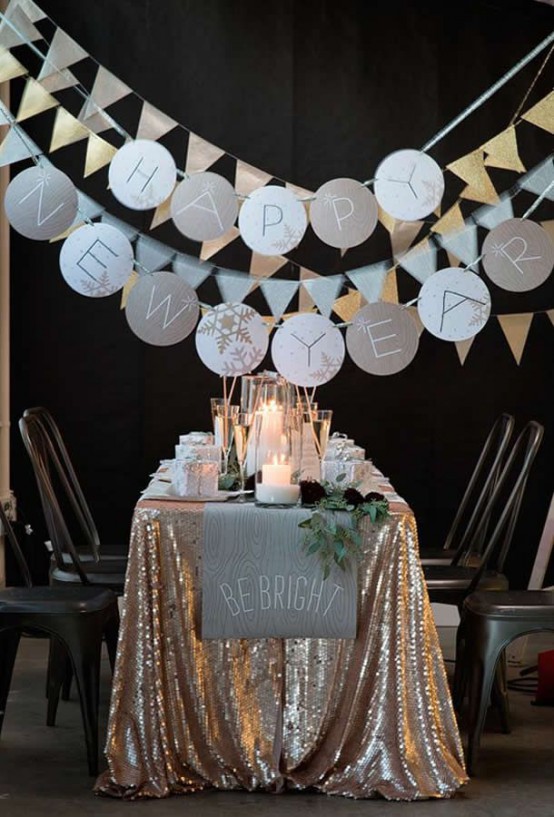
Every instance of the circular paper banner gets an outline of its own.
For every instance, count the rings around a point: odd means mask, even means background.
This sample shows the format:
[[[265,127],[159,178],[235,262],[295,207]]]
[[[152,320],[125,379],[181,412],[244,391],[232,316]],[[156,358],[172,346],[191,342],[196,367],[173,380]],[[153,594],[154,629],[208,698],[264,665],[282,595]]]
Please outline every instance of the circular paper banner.
[[[166,148],[154,141],[139,139],[125,145],[118,150],[109,165],[109,183],[112,193],[117,200],[130,209],[144,210],[156,207],[170,196],[174,188],[176,180],[176,167],[174,159]]]
[[[199,323],[196,333],[196,346],[199,356],[206,367],[220,375],[237,376],[249,373],[261,363],[267,351],[269,340],[268,329],[257,311],[241,303],[223,303],[208,311]]]
[[[252,192],[242,205],[239,216],[239,229],[244,242],[253,250],[264,255],[279,255],[287,253],[299,244],[307,228],[307,218],[305,208],[292,192],[283,187],[267,186]]]
[[[468,339],[474,336],[484,327],[490,314],[491,302],[489,290],[479,276],[471,272],[453,267],[443,269],[430,276],[421,287],[418,303],[418,311],[425,328],[438,338],[449,341],[459,341]]]
[[[377,204],[373,195],[364,185],[352,179],[342,178],[327,182],[319,188],[310,207],[310,221],[314,231],[322,241],[331,246],[344,249],[361,244],[370,236],[376,227],[378,216]]]
[[[532,221],[514,218],[500,223],[489,232],[483,244],[483,266],[488,277],[496,284],[504,289],[515,292],[529,291],[539,286],[550,276],[554,263],[554,245],[546,231],[539,225]]]
[[[56,237],[69,228],[77,216],[78,196],[76,188],[67,175],[53,167],[42,167],[36,166],[25,170],[14,177],[7,189],[4,202],[6,215],[12,227],[19,233],[28,238],[38,240],[48,240]]]
[[[238,212],[238,200],[233,187],[226,179],[216,173],[202,172],[187,178],[178,185],[171,199],[171,216],[178,230],[191,240],[202,241],[212,240],[222,235],[234,225]]]
[[[424,153],[413,149],[406,149],[392,153],[382,161],[378,167],[375,175],[374,192],[380,206],[390,215],[399,220],[412,221],[422,218],[433,212],[441,202],[444,190],[444,178],[440,167],[431,157]]]
[[[190,285],[173,273],[166,271],[160,271],[139,278],[129,293],[126,308],[126,317],[131,329],[139,338],[147,343],[157,346],[173,345],[183,340],[194,330],[199,314],[199,307],[196,293]]]
[[[277,330],[273,339],[271,351],[274,364],[278,372],[293,384],[300,386],[319,386],[331,380],[339,371],[343,363],[345,352],[344,340],[340,331],[329,319],[321,315],[308,313],[296,315],[286,320],[282,326]]]
[[[346,332],[346,345],[350,356],[357,366],[370,374],[379,375],[392,375],[407,367],[415,356],[419,343],[419,337],[416,325],[406,310],[394,304],[382,302],[367,305],[357,312]]]
[[[73,289],[83,295],[90,297],[106,297],[121,289],[129,278],[133,268],[133,250],[129,241],[118,229],[106,224],[84,225],[76,230],[65,240],[60,253],[60,269],[67,284]]]

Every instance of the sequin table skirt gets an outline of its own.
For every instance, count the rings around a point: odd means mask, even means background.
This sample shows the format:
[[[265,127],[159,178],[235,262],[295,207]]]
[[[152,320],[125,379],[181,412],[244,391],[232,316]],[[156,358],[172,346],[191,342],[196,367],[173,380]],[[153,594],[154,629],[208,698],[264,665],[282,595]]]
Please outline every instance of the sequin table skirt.
[[[116,669],[114,678],[106,748],[108,768],[96,782],[95,792],[130,799],[193,792],[208,788],[277,791],[309,788],[331,795],[409,800],[448,797],[467,781],[462,750],[434,622],[419,561],[416,525],[411,510],[401,502],[391,504],[391,515],[380,527],[363,520],[364,556],[359,568],[358,634],[356,640],[314,639],[200,640],[200,564],[203,542],[203,504],[140,502],[134,515]]]

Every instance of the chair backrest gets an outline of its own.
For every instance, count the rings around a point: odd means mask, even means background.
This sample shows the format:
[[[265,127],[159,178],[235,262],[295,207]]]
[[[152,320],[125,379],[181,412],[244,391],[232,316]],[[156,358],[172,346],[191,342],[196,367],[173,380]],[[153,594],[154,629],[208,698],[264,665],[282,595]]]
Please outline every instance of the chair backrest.
[[[482,546],[486,531],[484,526],[481,527],[481,542],[473,536],[477,524],[481,519],[485,506],[496,484],[514,428],[514,417],[504,412],[495,421],[485,441],[445,541],[444,548],[448,550],[456,550],[452,564],[458,564],[466,550],[469,541],[471,540],[473,549],[478,552]]]
[[[88,536],[87,528],[76,498],[72,495],[71,488],[63,463],[53,443],[47,435],[39,419],[32,415],[24,416],[18,421],[23,441],[30,458],[38,488],[44,515],[56,563],[60,570],[68,569],[63,554],[68,554],[83,583],[89,583],[75,543],[74,523],[70,530],[71,522],[76,523],[78,534],[82,534],[86,545],[90,548],[95,560],[98,560],[98,550]],[[69,519],[68,509],[72,513]]]
[[[543,425],[531,420],[522,430],[512,447],[499,474],[481,515],[473,531],[472,537],[477,540],[486,532],[486,543],[481,555],[480,562],[467,592],[473,592],[477,587],[485,571],[491,566],[501,573],[509,551],[524,495],[530,471],[541,444],[544,431]],[[461,561],[462,565],[474,552],[471,539],[467,543],[465,554]]]
[[[1,503],[0,504],[0,532],[3,532],[13,552],[25,584],[28,588],[32,586],[32,580],[30,571],[25,558],[14,531]]]

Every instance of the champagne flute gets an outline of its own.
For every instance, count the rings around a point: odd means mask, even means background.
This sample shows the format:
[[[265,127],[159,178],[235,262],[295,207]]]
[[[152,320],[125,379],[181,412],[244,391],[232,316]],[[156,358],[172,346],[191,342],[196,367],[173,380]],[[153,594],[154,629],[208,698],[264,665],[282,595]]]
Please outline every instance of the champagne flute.
[[[238,502],[245,502],[245,483],[246,477],[245,470],[249,437],[249,433],[252,422],[252,414],[245,412],[238,412],[234,420],[233,432],[236,451],[237,462],[239,469],[239,492]]]
[[[224,403],[215,407],[215,439],[218,440],[222,451],[222,475],[228,474],[228,467],[229,457],[233,441],[233,433],[235,420],[239,412],[239,406]]]
[[[329,440],[332,414],[332,410],[314,410],[310,416],[310,422],[320,464],[324,457]]]

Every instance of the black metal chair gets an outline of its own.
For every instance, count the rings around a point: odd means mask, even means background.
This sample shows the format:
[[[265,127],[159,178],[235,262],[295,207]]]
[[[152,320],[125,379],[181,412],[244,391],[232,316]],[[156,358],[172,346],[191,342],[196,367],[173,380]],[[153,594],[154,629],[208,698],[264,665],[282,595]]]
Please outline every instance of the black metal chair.
[[[19,423],[20,431],[34,471],[49,536],[53,551],[54,564],[50,572],[50,584],[79,583],[106,587],[119,593],[123,592],[127,559],[107,559],[100,555],[100,545],[95,526],[81,491],[76,489],[77,482],[73,483],[71,474],[57,444],[45,430],[43,419],[32,411],[26,411]],[[88,550],[88,559],[82,559],[83,548]]]
[[[479,517],[470,522],[462,538],[463,548],[458,551],[451,565],[424,565],[423,569],[427,587],[431,601],[456,605],[460,611],[466,597],[476,589],[505,590],[509,584],[503,572],[505,561],[509,551],[531,468],[541,443],[544,429],[539,423],[530,420],[520,433],[499,473],[486,501],[481,507]],[[481,550],[483,540],[485,544]]]
[[[115,662],[119,618],[117,598],[111,590],[80,586],[33,587],[29,570],[10,523],[0,504],[0,522],[8,542],[13,550],[25,582],[25,587],[0,589],[0,733],[2,728],[20,636],[24,632],[32,635],[45,634],[51,639],[62,658],[69,657],[76,678],[85,733],[89,773],[94,776],[98,774],[98,711],[100,664],[102,640],[105,636],[112,670]],[[64,661],[55,661],[51,663],[48,679],[48,725],[54,725],[64,671]]]
[[[475,525],[497,481],[514,427],[514,417],[504,412],[495,421],[484,443],[442,548],[420,548],[420,556],[422,564],[456,564],[464,549],[468,536]]]
[[[490,696],[499,663],[507,646],[517,637],[531,633],[546,630],[554,631],[554,590],[523,590],[502,592],[475,592],[464,601],[461,624],[464,634],[464,647],[459,659],[464,662],[464,674],[467,680],[469,697],[467,763],[469,774],[475,774],[480,741]],[[507,710],[507,693],[502,689],[502,694],[506,696],[504,706]]]

